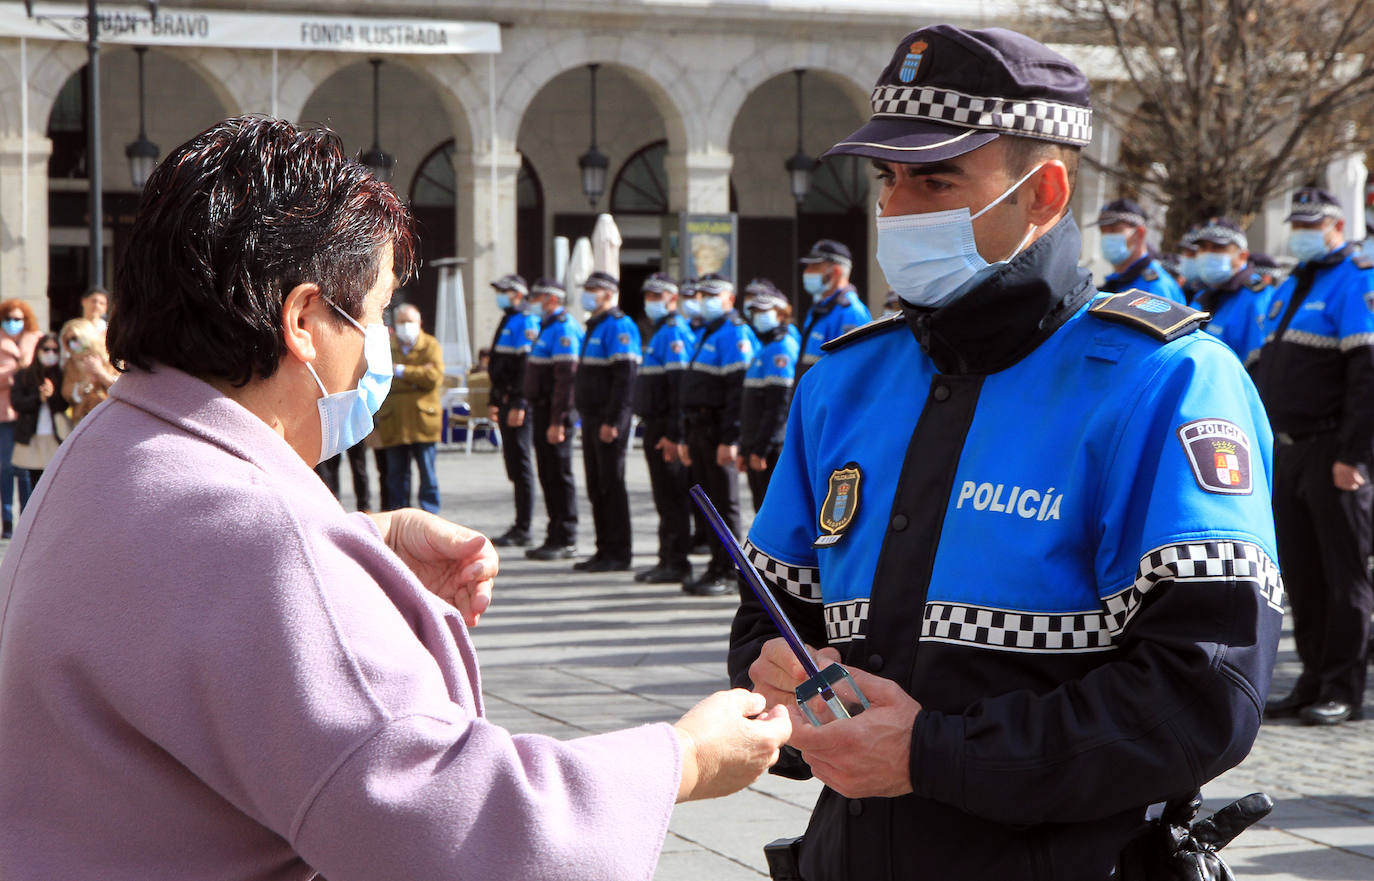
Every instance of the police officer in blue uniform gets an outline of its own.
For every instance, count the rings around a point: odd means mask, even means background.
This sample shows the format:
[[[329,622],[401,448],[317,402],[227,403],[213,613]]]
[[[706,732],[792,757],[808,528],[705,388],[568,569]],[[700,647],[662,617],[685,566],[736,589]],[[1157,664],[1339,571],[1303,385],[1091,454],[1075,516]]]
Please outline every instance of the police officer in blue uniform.
[[[746,370],[741,410],[740,470],[746,473],[755,512],[760,509],[783,443],[799,353],[798,339],[790,333],[792,309],[787,299],[768,279],[756,279],[746,286],[745,312],[761,346]]]
[[[1182,291],[1162,265],[1150,254],[1147,243],[1148,223],[1145,213],[1138,203],[1128,198],[1107,203],[1101,210],[1095,224],[1100,229],[1100,250],[1103,256],[1113,267],[1113,272],[1106,277],[1101,287],[1102,291],[1114,293],[1135,289],[1183,304],[1185,299]]]
[[[697,287],[699,280],[695,277],[686,277],[679,284],[679,310],[688,322],[688,327],[692,335],[692,353],[700,342],[706,323],[702,316],[702,300]],[[693,526],[692,553],[708,554],[715,541],[709,525],[698,508],[694,504],[691,508]],[[699,466],[693,466],[687,469],[689,473],[689,483],[699,483],[703,479],[699,473]],[[679,415],[681,411],[679,398],[676,405]],[[679,439],[679,445],[685,445],[685,439]]]
[[[818,776],[825,784],[800,849],[801,876],[811,881],[912,879],[1105,881],[1117,871],[1124,846],[1145,829],[1147,805],[1184,798],[1246,755],[1259,728],[1259,696],[1267,692],[1283,615],[1269,498],[1271,438],[1257,394],[1235,356],[1215,338],[1196,331],[1201,314],[1149,293],[1097,294],[1079,263],[1082,238],[1068,208],[1080,150],[1091,139],[1090,83],[1070,61],[1019,33],[934,25],[904,37],[873,91],[873,119],[831,151],[871,157],[879,172],[877,257],[902,302],[902,316],[875,322],[840,339],[798,385],[781,457],[746,548],[808,643],[847,667],[872,704],[863,714],[815,728],[796,712],[792,690],[805,677],[757,602],[744,596],[732,629],[729,668],[736,685],[750,685],[794,712],[786,774]]]
[[[1362,716],[1370,617],[1374,602],[1367,562],[1371,549],[1371,511],[1374,501],[1369,472],[1374,455],[1374,262],[1344,240],[1344,211],[1336,198],[1324,190],[1308,188],[1296,192],[1290,216],[1290,250],[1301,262],[1274,295],[1265,326],[1265,342],[1253,371],[1276,436],[1274,492],[1275,522],[1303,673],[1290,694],[1266,705],[1268,717],[1298,716],[1307,724],[1334,724]]]
[[[680,402],[681,434],[685,441],[678,449],[680,459],[691,469],[692,479],[702,487],[733,533],[739,535],[739,499],[737,462],[741,432],[740,415],[745,374],[759,343],[743,317],[734,309],[735,289],[730,281],[713,273],[702,277],[696,285],[705,326],[682,378]],[[734,568],[721,543],[711,541],[711,561],[700,576],[683,583],[683,591],[694,596],[718,596],[732,591],[735,581]]]
[[[1250,363],[1257,357],[1263,341],[1263,324],[1274,290],[1251,264],[1247,236],[1236,222],[1228,218],[1213,218],[1192,232],[1197,249],[1196,266],[1199,277],[1205,286],[1194,297],[1192,306],[1211,315],[1203,329],[1226,342],[1243,362]]]
[[[1200,277],[1198,267],[1198,250],[1195,236],[1200,227],[1195,226],[1187,230],[1181,238],[1179,245],[1179,271],[1183,278],[1181,288],[1187,303],[1192,304],[1204,285]]]
[[[524,383],[524,395],[530,407],[536,464],[548,519],[545,541],[540,546],[526,551],[527,558],[538,560],[570,559],[576,555],[577,508],[572,463],[572,428],[575,420],[574,399],[575,377],[584,334],[582,328],[568,313],[565,307],[566,292],[556,280],[541,277],[531,289],[529,299],[540,316],[539,333],[527,358]]]
[[[798,378],[821,357],[823,344],[871,320],[870,312],[849,280],[853,262],[851,250],[841,242],[822,238],[814,244],[808,254],[800,259],[805,268],[802,278],[803,287],[813,300],[801,331],[801,353],[797,374]]]
[[[630,569],[632,546],[628,496],[625,481],[625,456],[631,432],[632,394],[643,349],[637,324],[618,307],[619,280],[607,273],[596,270],[585,281],[582,306],[588,318],[575,380],[575,403],[582,422],[584,471],[596,538],[595,555],[572,566],[576,570],[594,572],[617,571]]]
[[[690,557],[692,542],[687,470],[678,459],[677,447],[682,438],[678,404],[682,377],[695,349],[696,337],[685,318],[678,313],[679,288],[666,273],[653,273],[642,286],[646,314],[653,331],[645,351],[635,388],[635,410],[642,420],[644,449],[654,503],[659,519],[658,535],[659,543],[657,565],[635,574],[635,581],[643,583],[682,583],[692,579]]]
[[[531,543],[531,527],[534,499],[534,466],[531,425],[523,388],[525,362],[539,331],[538,318],[525,312],[525,299],[529,292],[527,282],[519,274],[509,274],[491,283],[502,315],[494,335],[488,368],[491,384],[489,403],[489,418],[498,425],[502,441],[502,452],[507,475],[514,488],[515,522],[507,531],[492,540],[495,546],[525,546]]]

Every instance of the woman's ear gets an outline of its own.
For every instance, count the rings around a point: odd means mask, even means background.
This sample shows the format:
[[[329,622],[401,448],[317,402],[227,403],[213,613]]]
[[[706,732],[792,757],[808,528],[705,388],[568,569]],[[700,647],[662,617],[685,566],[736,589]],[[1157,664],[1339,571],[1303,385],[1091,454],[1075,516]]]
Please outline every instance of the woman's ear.
[[[282,309],[282,327],[283,339],[286,351],[301,361],[308,363],[313,362],[317,356],[315,341],[320,328],[318,312],[322,306],[326,306],[318,286],[313,283],[302,283],[293,288],[284,299]]]

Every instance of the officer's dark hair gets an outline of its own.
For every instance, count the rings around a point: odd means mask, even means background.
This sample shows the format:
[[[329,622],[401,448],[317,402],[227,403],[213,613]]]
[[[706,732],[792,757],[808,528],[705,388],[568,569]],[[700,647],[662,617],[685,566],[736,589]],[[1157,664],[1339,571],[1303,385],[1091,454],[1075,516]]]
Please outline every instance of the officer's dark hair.
[[[403,282],[414,272],[416,243],[410,211],[389,185],[376,179],[366,166],[348,158],[337,135],[327,130],[299,128],[280,119],[246,116],[221,121],[173,150],[148,179],[116,279],[108,336],[110,358],[147,370],[156,362],[204,378],[222,378],[237,386],[272,376],[285,352],[280,321],[284,298],[303,282],[319,285],[322,296],[355,318],[361,317],[363,298],[376,282],[385,245],[392,244],[395,275]]]
[[[1036,163],[1049,160],[1059,160],[1065,165],[1070,191],[1075,191],[1080,160],[1081,148],[1038,139],[1009,135],[1001,135],[998,140],[1004,143],[1006,168],[1009,175],[1013,180],[1018,179],[1029,171]]]

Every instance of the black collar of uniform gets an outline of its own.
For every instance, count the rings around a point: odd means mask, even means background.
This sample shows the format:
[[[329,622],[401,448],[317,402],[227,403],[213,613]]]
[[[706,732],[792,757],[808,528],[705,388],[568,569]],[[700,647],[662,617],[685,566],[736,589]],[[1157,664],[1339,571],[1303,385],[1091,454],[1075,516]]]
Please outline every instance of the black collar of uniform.
[[[1253,275],[1253,270],[1248,261],[1243,267],[1227,280],[1213,288],[1203,290],[1202,297],[1211,292],[1228,294],[1236,292],[1243,286],[1252,281]]]
[[[677,315],[675,312],[668,312],[661,318],[655,321],[652,326],[653,330],[656,332],[672,322]]]
[[[952,303],[935,310],[900,304],[910,329],[940,372],[954,374],[991,374],[1010,367],[1034,350],[1093,296],[1090,273],[1078,266],[1082,237],[1070,211],[1052,229],[1003,267]]]
[[[619,308],[612,308],[598,314],[596,314],[589,318],[587,324],[587,330],[588,334],[601,323],[608,318],[620,318],[623,314]]]
[[[1112,274],[1112,279],[1123,284],[1129,284],[1142,274],[1149,265],[1152,258],[1150,254],[1147,252],[1120,272]]]
[[[1348,242],[1341,247],[1319,258],[1307,261],[1305,265],[1327,267],[1336,265],[1342,262],[1349,257],[1355,252],[1356,248],[1355,244]]]
[[[788,324],[782,324],[775,328],[765,333],[757,334],[761,344],[770,344],[784,337],[788,332]]]
[[[560,308],[553,313],[546,315],[541,318],[541,330],[546,328],[556,322],[561,320],[567,315],[566,308]]]
[[[846,285],[838,289],[829,297],[813,305],[812,312],[815,317],[822,317],[826,315],[838,306],[848,306],[850,301],[848,296],[850,292],[858,293],[856,289],[852,284],[846,283]]]

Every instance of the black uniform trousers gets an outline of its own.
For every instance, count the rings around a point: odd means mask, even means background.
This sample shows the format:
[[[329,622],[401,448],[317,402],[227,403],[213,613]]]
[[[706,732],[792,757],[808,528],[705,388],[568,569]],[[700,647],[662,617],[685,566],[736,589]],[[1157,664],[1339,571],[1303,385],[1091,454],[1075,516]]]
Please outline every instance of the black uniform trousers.
[[[761,509],[767,488],[780,455],[781,447],[772,447],[764,457],[768,467],[761,471],[747,470],[747,479],[752,498],[755,514]],[[746,456],[746,469],[748,466],[748,460]]]
[[[718,465],[716,459],[719,442],[714,432],[690,429],[688,436],[689,453],[692,460],[692,477],[699,483],[733,535],[738,538],[740,533],[738,472],[733,464],[726,466]],[[709,539],[711,559],[709,566],[712,571],[722,574],[734,573],[734,567],[731,559],[719,540],[712,533]]]
[[[628,420],[614,441],[605,444],[599,439],[600,424],[583,424],[583,460],[587,491],[592,514],[596,548],[594,557],[607,560],[629,563],[631,559],[631,532],[628,496],[625,480],[626,452],[630,434]]]
[[[347,452],[356,504],[359,511],[372,511],[367,464],[367,449],[364,443],[360,442],[349,448]],[[340,496],[341,487],[340,478],[340,466],[343,453],[318,463],[315,469],[336,499]]]
[[[643,440],[652,494],[659,520],[658,535],[659,543],[658,562],[662,567],[687,568],[692,544],[692,531],[689,511],[694,509],[688,494],[689,484],[688,470],[679,462],[664,462],[662,450],[657,449],[658,442],[664,437],[663,433],[646,431]]]
[[[1366,681],[1367,644],[1374,594],[1367,565],[1371,547],[1371,510],[1374,506],[1374,484],[1354,491],[1341,491],[1333,485],[1332,470],[1339,444],[1337,432],[1327,432],[1286,443],[1276,440],[1273,499],[1279,558],[1294,620],[1294,636],[1303,671],[1293,692],[1305,700],[1337,700],[1360,708]]]
[[[531,413],[527,411],[525,420],[518,428],[507,425],[508,407],[499,408],[498,417],[499,428],[502,444],[502,453],[507,475],[514,488],[515,519],[513,527],[526,533],[530,533],[534,500],[534,467],[532,439]]]
[[[532,412],[534,416],[532,429],[534,450],[539,482],[543,493],[548,521],[545,543],[550,545],[567,546],[576,544],[577,519],[576,494],[572,465],[573,430],[568,426],[563,443],[555,445],[548,442],[547,431],[550,422],[547,410],[535,407]]]

